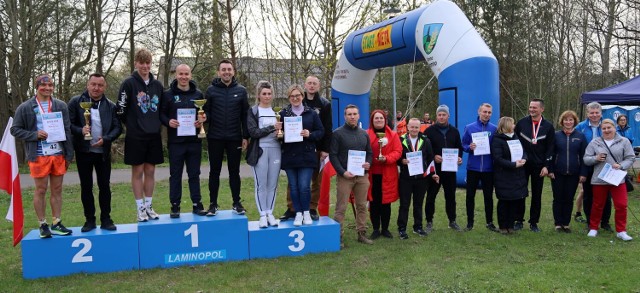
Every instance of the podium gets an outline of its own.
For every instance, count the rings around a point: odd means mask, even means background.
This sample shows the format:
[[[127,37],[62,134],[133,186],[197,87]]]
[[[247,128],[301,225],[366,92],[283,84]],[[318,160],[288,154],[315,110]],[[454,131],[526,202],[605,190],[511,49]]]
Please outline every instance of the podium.
[[[159,267],[170,267],[201,264],[205,263],[248,259],[248,247],[247,220],[246,216],[233,214],[230,210],[223,210],[213,217],[200,216],[189,213],[182,213],[180,218],[172,219],[166,214],[160,215],[160,219],[138,223],[140,268],[143,269]]]
[[[38,230],[33,230],[24,237],[21,243],[22,247],[23,277],[29,279],[67,275],[77,273],[100,273],[139,269],[138,242],[138,225],[132,224],[118,225],[116,231],[97,229],[85,233],[81,232],[79,227],[71,228],[73,235],[63,236],[54,235],[51,239],[40,239]]]
[[[321,217],[318,221],[314,221],[312,225],[293,226],[293,221],[280,222],[278,227],[259,228],[257,221],[249,222],[249,255],[251,259],[260,258],[272,258],[284,256],[299,256],[312,253],[335,252],[340,250],[340,224],[329,217]]]

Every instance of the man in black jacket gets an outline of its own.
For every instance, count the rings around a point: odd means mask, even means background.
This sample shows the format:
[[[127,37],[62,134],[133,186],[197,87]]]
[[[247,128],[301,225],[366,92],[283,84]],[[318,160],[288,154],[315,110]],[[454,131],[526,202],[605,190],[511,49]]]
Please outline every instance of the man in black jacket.
[[[111,193],[110,186],[111,164],[111,143],[121,135],[122,127],[116,115],[115,104],[106,98],[104,94],[107,84],[103,75],[98,73],[94,73],[89,76],[85,93],[71,99],[69,103],[70,128],[73,135],[73,143],[76,155],[76,161],[81,187],[81,199],[86,220],[80,232],[87,232],[96,228],[96,221],[93,188],[93,169],[95,169],[98,184],[101,228],[112,231],[117,229],[110,216],[111,208]],[[84,114],[85,110],[80,106],[80,102],[91,102],[92,106],[90,110],[90,125],[87,125]],[[87,141],[85,137],[92,137]]]
[[[553,153],[555,131],[551,122],[545,119],[542,115],[544,111],[544,101],[540,99],[534,99],[530,102],[529,109],[529,116],[523,118],[516,124],[515,133],[519,139],[527,156],[527,161],[525,165],[525,169],[527,177],[531,182],[530,230],[534,232],[540,232],[538,225],[541,209],[541,199],[544,181],[544,177],[548,175],[548,166]],[[514,230],[519,230],[523,228],[523,225],[526,207],[523,205],[518,212],[517,220],[514,226]]]
[[[325,131],[322,139],[316,142],[316,153],[321,163],[328,155],[332,132],[332,116],[331,103],[325,98],[320,96],[319,92],[320,86],[320,82],[318,78],[312,75],[307,77],[304,85],[305,89],[305,95],[303,101],[305,105],[315,111],[319,116]],[[310,212],[312,220],[318,220],[319,216],[317,210],[320,194],[320,184],[322,180],[322,174],[319,170],[318,165],[312,176],[311,185],[311,191]],[[289,193],[289,189],[287,189],[287,197],[288,209],[280,219],[285,220],[295,217],[296,211],[294,211],[292,202]]]
[[[207,136],[210,167],[209,181],[210,203],[208,214],[212,216],[216,214],[218,209],[218,194],[220,182],[220,173],[224,155],[226,151],[229,176],[229,183],[233,200],[233,212],[237,214],[245,214],[245,209],[241,203],[240,192],[241,182],[239,172],[242,151],[248,146],[247,112],[249,108],[246,88],[236,81],[233,64],[228,60],[221,60],[219,64],[217,73],[218,77],[213,80],[211,85],[207,89],[205,97],[207,101],[204,108],[209,123]]]

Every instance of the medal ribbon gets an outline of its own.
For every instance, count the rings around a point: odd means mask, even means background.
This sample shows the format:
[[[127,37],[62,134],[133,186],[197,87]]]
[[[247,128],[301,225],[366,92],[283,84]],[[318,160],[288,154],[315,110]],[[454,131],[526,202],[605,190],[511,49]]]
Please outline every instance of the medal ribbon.
[[[539,121],[537,129],[535,125],[535,124],[532,119],[532,142],[536,142],[537,141],[537,137],[540,129],[541,120]]]

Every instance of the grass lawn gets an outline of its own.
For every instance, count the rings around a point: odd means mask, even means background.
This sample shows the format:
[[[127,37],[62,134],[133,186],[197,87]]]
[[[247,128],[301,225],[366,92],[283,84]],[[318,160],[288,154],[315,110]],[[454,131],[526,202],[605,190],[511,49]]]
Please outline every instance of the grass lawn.
[[[383,292],[388,291],[472,291],[522,292],[541,291],[578,292],[593,291],[640,292],[640,272],[638,268],[640,251],[640,199],[636,190],[629,197],[628,233],[636,240],[625,243],[617,239],[614,233],[603,232],[595,239],[587,238],[583,224],[573,223],[573,234],[561,234],[553,231],[550,182],[545,183],[540,234],[525,230],[511,236],[504,236],[484,229],[484,210],[482,198],[479,190],[476,199],[476,226],[473,231],[461,233],[448,229],[442,192],[437,197],[434,233],[423,239],[411,234],[409,240],[400,240],[396,234],[397,202],[393,204],[391,230],[396,238],[376,240],[374,245],[357,244],[353,217],[349,209],[346,218],[346,248],[341,252],[295,257],[212,264],[189,267],[132,271],[105,274],[75,275],[52,279],[26,280],[22,279],[20,246],[12,248],[12,224],[3,220],[0,227],[0,291],[7,292],[63,291],[78,292],[108,291],[113,292],[170,292],[208,292],[212,291],[235,292],[257,291],[264,292],[303,291],[307,292],[330,291],[350,292],[357,291]],[[133,223],[135,219],[135,205],[129,184],[113,184],[112,216],[117,224]],[[82,226],[84,219],[79,194],[79,186],[64,186],[63,220],[67,226]],[[243,179],[242,194],[250,220],[257,220],[257,213],[253,196],[253,179]],[[169,213],[168,181],[157,182],[154,208],[161,213]],[[37,227],[32,205],[32,190],[23,190],[25,212],[25,234]],[[457,192],[458,223],[463,227],[466,223],[465,200],[464,189]],[[226,179],[221,184],[220,204],[222,209],[231,209],[231,198]],[[285,210],[285,199],[281,191],[276,206],[277,215]],[[189,209],[188,190],[184,182],[183,213]],[[9,203],[8,196],[1,196],[0,209],[3,214]],[[204,204],[208,204],[207,182],[202,181]],[[285,177],[281,178],[280,190],[284,190]],[[410,216],[409,228],[413,222]]]

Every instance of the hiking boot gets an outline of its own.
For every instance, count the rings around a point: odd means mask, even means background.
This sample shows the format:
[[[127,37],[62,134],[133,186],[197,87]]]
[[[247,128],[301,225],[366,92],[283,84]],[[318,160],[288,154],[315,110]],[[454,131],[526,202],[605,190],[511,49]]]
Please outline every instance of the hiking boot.
[[[139,208],[137,212],[137,218],[138,222],[145,222],[149,220],[148,213],[147,215],[146,208],[143,206]]]
[[[364,244],[373,244],[373,241],[366,237],[366,231],[359,231],[358,233],[358,237],[357,241]]]
[[[40,233],[40,238],[51,238],[52,236],[51,230],[49,228],[48,224],[44,223],[42,223],[39,229]]]
[[[369,238],[372,240],[374,240],[378,239],[381,235],[380,231],[378,230],[373,230],[373,232],[371,234]]]
[[[314,221],[318,221],[319,219],[319,215],[317,211],[318,210],[312,209],[310,209],[309,212],[312,220]]]
[[[170,218],[179,218],[180,216],[180,205],[176,203],[173,203],[171,207]]]
[[[519,221],[516,221],[514,225],[514,226],[513,230],[518,231],[518,230],[522,230],[523,228],[523,222]]]
[[[427,236],[427,233],[421,228],[414,228],[413,231],[414,234],[417,234],[422,237]]]
[[[454,221],[451,221],[449,224],[449,228],[453,229],[454,230],[459,232],[460,230],[461,232],[461,229],[458,224]]]
[[[234,213],[240,215],[244,215],[246,211],[245,209],[240,202],[238,202],[233,204],[233,208],[232,208]]]
[[[399,238],[403,240],[405,240],[409,238],[408,233],[407,235],[406,231],[399,231]]]
[[[106,219],[108,220],[101,221],[101,225],[100,228],[104,230],[113,231],[117,230],[117,226],[114,223],[112,219]]]
[[[96,229],[96,222],[94,221],[86,221],[82,227],[81,230],[81,232],[88,232],[94,229]]]
[[[530,230],[533,232],[537,233],[541,232],[541,230],[538,226],[537,224],[532,224],[534,223],[530,224]]]
[[[154,211],[151,204],[146,208],[146,212],[149,218],[150,219],[154,220],[158,220],[159,219],[159,215]]]
[[[488,223],[486,226],[487,229],[494,232],[499,232],[499,231],[495,225],[491,222],[492,223]]]
[[[431,222],[427,222],[426,228],[425,231],[427,234],[431,234],[433,230],[433,223]]]
[[[200,202],[193,204],[193,206],[192,213],[200,216],[204,216],[207,215],[207,211],[205,210],[204,209],[203,204]]]
[[[269,226],[278,226],[279,223],[278,222],[273,215],[274,214],[267,214],[267,221]]]
[[[296,214],[296,213],[288,209],[287,209],[283,215],[279,218],[281,222],[282,221],[287,221],[288,219],[295,218]]]
[[[392,239],[393,237],[393,236],[389,230],[382,230],[381,235],[386,238]]]
[[[209,209],[207,211],[206,216],[216,216],[219,208],[220,207],[216,204],[210,204]]]
[[[51,226],[51,233],[57,235],[65,236],[70,235],[72,234],[72,230],[68,229],[63,225],[61,221],[58,222],[58,223]]]

